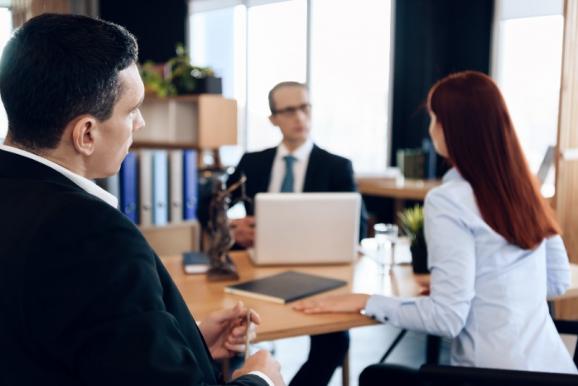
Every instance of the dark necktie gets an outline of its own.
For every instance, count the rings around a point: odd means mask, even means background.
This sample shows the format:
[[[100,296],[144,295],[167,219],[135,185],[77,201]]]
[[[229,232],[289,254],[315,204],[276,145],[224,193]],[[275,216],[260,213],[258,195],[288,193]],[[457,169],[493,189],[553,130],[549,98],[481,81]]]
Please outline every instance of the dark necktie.
[[[293,168],[293,164],[296,159],[293,155],[287,155],[283,157],[285,164],[285,174],[281,186],[281,192],[294,192],[294,181]]]

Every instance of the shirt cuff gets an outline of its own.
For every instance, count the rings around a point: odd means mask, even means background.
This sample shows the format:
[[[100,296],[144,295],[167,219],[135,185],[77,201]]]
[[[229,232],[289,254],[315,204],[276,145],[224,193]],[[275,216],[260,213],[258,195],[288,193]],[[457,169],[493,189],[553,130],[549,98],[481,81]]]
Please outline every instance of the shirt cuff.
[[[257,376],[263,379],[268,385],[269,386],[274,386],[274,384],[273,382],[267,375],[260,371],[252,371],[247,374],[252,374]]]
[[[379,295],[371,295],[368,300],[364,311],[365,315],[372,317],[377,320],[383,323],[390,321],[395,322],[391,319],[394,318],[396,314],[395,310],[399,307],[400,301],[396,299]]]

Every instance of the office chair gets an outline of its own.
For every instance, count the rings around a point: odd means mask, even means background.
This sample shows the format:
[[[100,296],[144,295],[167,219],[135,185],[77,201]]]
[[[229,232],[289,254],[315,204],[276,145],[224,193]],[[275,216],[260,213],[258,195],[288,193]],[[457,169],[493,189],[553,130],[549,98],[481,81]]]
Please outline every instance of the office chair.
[[[375,379],[383,380],[390,375],[396,376],[399,380],[407,378],[406,384],[436,386],[548,386],[578,385],[578,375],[510,370],[438,365],[433,361],[427,361],[418,371],[400,366],[383,364],[405,334],[406,330],[401,330],[378,364],[371,366],[365,370],[360,377],[360,386],[377,385]],[[578,336],[578,321],[556,320],[554,322],[559,333]],[[578,342],[577,342],[573,360],[578,368]],[[434,344],[435,350],[440,348]]]
[[[419,374],[419,378],[426,384],[432,386],[494,386],[498,385],[503,386],[574,386],[578,385],[578,375],[510,370],[494,369],[453,366],[427,365],[420,367]]]
[[[555,386],[578,385],[578,375],[510,370],[466,367],[454,366],[445,366],[426,364],[420,368],[419,373],[420,380],[431,386],[494,386],[498,385],[511,386]],[[578,321],[560,320],[554,320],[557,329],[560,334],[578,335]],[[578,368],[578,341],[577,343],[573,358],[574,362]]]

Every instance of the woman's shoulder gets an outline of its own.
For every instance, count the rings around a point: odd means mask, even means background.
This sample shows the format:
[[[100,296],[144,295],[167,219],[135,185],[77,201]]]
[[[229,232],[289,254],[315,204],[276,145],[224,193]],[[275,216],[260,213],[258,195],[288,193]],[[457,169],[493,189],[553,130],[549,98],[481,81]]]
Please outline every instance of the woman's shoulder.
[[[476,202],[473,190],[470,184],[453,169],[444,176],[443,183],[437,187],[428,192],[425,199],[425,205],[426,209],[437,209],[444,212],[456,211],[462,214],[473,212],[479,216],[479,211]]]

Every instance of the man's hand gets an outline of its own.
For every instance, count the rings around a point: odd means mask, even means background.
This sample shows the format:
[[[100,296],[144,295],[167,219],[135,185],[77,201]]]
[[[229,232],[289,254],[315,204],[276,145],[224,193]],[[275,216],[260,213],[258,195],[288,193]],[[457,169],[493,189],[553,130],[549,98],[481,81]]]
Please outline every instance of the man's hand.
[[[308,314],[331,313],[358,313],[365,308],[369,295],[363,294],[347,294],[345,295],[339,295],[327,296],[303,300],[298,302],[293,305],[293,309]]]
[[[232,220],[230,224],[236,243],[246,248],[252,247],[254,243],[255,235],[255,218],[252,216],[246,216],[246,217],[239,219]]]
[[[245,348],[245,338],[248,333],[250,341],[255,337],[255,333],[254,329],[248,329],[246,318],[248,310],[241,301],[232,308],[220,310],[212,313],[200,323],[199,328],[214,359],[230,358],[235,352],[244,352]],[[251,310],[251,321],[256,324],[260,324],[261,320],[259,315],[255,311]]]
[[[233,378],[237,378],[252,371],[260,371],[270,378],[275,386],[286,386],[280,374],[280,364],[272,357],[268,351],[265,350],[261,350],[248,358],[240,369],[236,370],[232,375]]]

